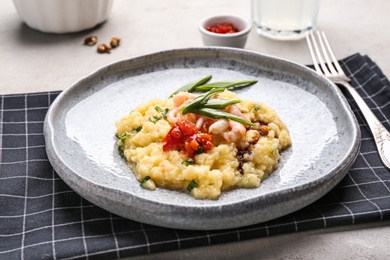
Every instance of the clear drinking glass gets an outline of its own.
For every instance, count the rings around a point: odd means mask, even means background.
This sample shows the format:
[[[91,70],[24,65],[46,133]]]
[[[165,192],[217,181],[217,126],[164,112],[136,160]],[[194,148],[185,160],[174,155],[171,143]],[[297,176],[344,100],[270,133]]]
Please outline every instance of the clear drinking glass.
[[[316,30],[316,26],[320,3],[320,0],[252,0],[252,17],[257,33],[273,39],[284,40],[297,40],[305,37],[307,32]]]

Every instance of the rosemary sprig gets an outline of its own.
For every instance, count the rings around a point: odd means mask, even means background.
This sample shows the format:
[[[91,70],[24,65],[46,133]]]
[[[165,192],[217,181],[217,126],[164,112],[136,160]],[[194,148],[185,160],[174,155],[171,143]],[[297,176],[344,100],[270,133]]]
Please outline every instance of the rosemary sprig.
[[[210,117],[216,119],[220,119],[225,118],[223,119],[228,119],[239,122],[240,123],[252,126],[255,126],[255,124],[238,116],[222,111],[210,108],[208,108],[202,107],[204,108],[199,108],[192,111],[190,112],[193,113],[198,114]]]
[[[223,88],[225,89],[240,88],[244,87],[257,83],[257,80],[244,80],[242,81],[222,81],[214,82],[207,84],[203,84],[195,87],[194,90],[196,91],[203,92],[208,91],[214,88]]]
[[[211,97],[213,95],[224,91],[224,89],[220,88],[215,88],[217,89],[212,89],[206,93],[202,95],[200,95],[195,98],[187,105],[181,108],[181,111],[183,115],[184,115],[199,107],[203,107]]]
[[[193,82],[188,83],[181,87],[169,96],[170,99],[173,95],[174,95],[180,92],[193,92],[193,90],[197,87],[206,83],[212,78],[212,75],[210,75],[203,78]]]
[[[237,103],[241,103],[242,101],[243,100],[235,99],[209,99],[205,105],[204,103],[204,107],[206,108],[223,109],[230,105],[236,104]]]
[[[253,123],[238,116],[222,111],[217,109],[223,109],[230,105],[242,102],[242,101],[237,99],[233,100],[229,99],[210,99],[214,94],[222,92],[226,89],[240,88],[248,86],[257,83],[257,80],[226,81],[221,81],[205,84],[210,80],[212,76],[210,75],[197,81],[189,83],[183,86],[173,93],[170,97],[178,93],[183,91],[192,92],[207,92],[204,94],[200,95],[193,99],[190,103],[185,106],[181,108],[181,113],[184,115],[188,113],[192,113],[204,115],[213,118],[218,119],[223,118],[232,120],[244,124],[254,126]]]

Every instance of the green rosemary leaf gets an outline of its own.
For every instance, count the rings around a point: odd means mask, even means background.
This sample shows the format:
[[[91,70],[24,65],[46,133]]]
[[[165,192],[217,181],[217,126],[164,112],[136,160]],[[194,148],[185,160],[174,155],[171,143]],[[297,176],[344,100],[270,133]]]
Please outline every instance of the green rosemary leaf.
[[[180,92],[186,92],[184,91],[192,92],[196,87],[204,84],[208,82],[212,77],[211,75],[210,75],[203,78],[193,82],[188,83],[181,87],[169,96],[170,99],[173,95],[174,95]]]
[[[214,109],[210,108],[200,108],[192,111],[191,112],[193,113],[202,115],[210,117],[216,119],[222,119],[220,118],[228,119],[244,124],[248,125],[255,126],[253,123],[240,117],[229,113]]]
[[[224,89],[220,88],[215,88],[217,89],[212,89],[210,90],[206,93],[195,98],[187,105],[182,108],[181,109],[182,114],[184,115],[190,112],[192,112],[192,110],[202,107],[203,105],[207,103],[211,96],[217,93],[224,91]]]
[[[214,82],[207,84],[200,85],[195,87],[194,90],[202,92],[209,91],[210,89],[217,88],[231,89],[234,88],[240,88],[244,87],[257,83],[257,80],[244,80],[242,81],[222,81]]]
[[[204,107],[206,108],[223,109],[230,105],[243,102],[241,101],[243,100],[237,100],[239,99],[234,100],[230,99],[209,99],[205,105],[204,103]]]

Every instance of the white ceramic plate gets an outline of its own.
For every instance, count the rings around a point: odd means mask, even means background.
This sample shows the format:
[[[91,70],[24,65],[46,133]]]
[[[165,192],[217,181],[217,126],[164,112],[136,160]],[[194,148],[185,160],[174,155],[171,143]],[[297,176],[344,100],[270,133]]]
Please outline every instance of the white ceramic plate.
[[[360,132],[355,118],[340,91],[329,81],[306,67],[287,61],[243,50],[224,48],[192,48],[160,52],[116,62],[100,69],[81,79],[60,94],[48,111],[44,128],[48,157],[59,176],[73,189],[89,201],[111,212],[136,221],[172,228],[205,230],[233,228],[262,222],[279,217],[297,210],[317,200],[335,186],[345,175],[356,158],[360,144]],[[218,200],[197,200],[183,192],[161,189],[151,191],[141,188],[125,161],[119,155],[115,146],[115,121],[130,111],[136,106],[152,98],[166,98],[176,89],[186,83],[213,74],[213,81],[232,79],[257,79],[259,83],[237,91],[241,98],[266,103],[275,109],[288,127],[292,138],[292,147],[283,152],[279,169],[255,189],[240,189],[224,192]]]

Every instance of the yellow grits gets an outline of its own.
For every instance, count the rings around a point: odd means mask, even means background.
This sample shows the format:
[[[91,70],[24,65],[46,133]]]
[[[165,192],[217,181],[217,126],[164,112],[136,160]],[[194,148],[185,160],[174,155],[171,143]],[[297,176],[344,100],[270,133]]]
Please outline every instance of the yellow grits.
[[[250,118],[252,122],[257,122],[261,127],[248,129],[244,137],[237,143],[230,143],[218,137],[214,137],[214,147],[206,153],[197,154],[192,160],[196,163],[188,165],[182,162],[189,160],[182,152],[175,150],[165,152],[162,148],[164,143],[162,142],[172,126],[163,116],[161,109],[172,109],[174,100],[170,98],[166,100],[153,99],[133,109],[130,114],[126,115],[116,122],[119,149],[129,164],[137,179],[141,182],[143,187],[154,191],[156,186],[170,189],[181,190],[191,193],[196,199],[217,199],[223,191],[235,188],[257,188],[267,176],[277,169],[281,151],[285,149],[291,145],[291,139],[287,127],[278,116],[274,109],[266,105],[245,100],[241,103],[236,104],[243,114]],[[235,93],[226,90],[218,95],[223,98],[236,99],[240,98]],[[196,183],[195,187],[187,191],[188,186],[192,183]]]

